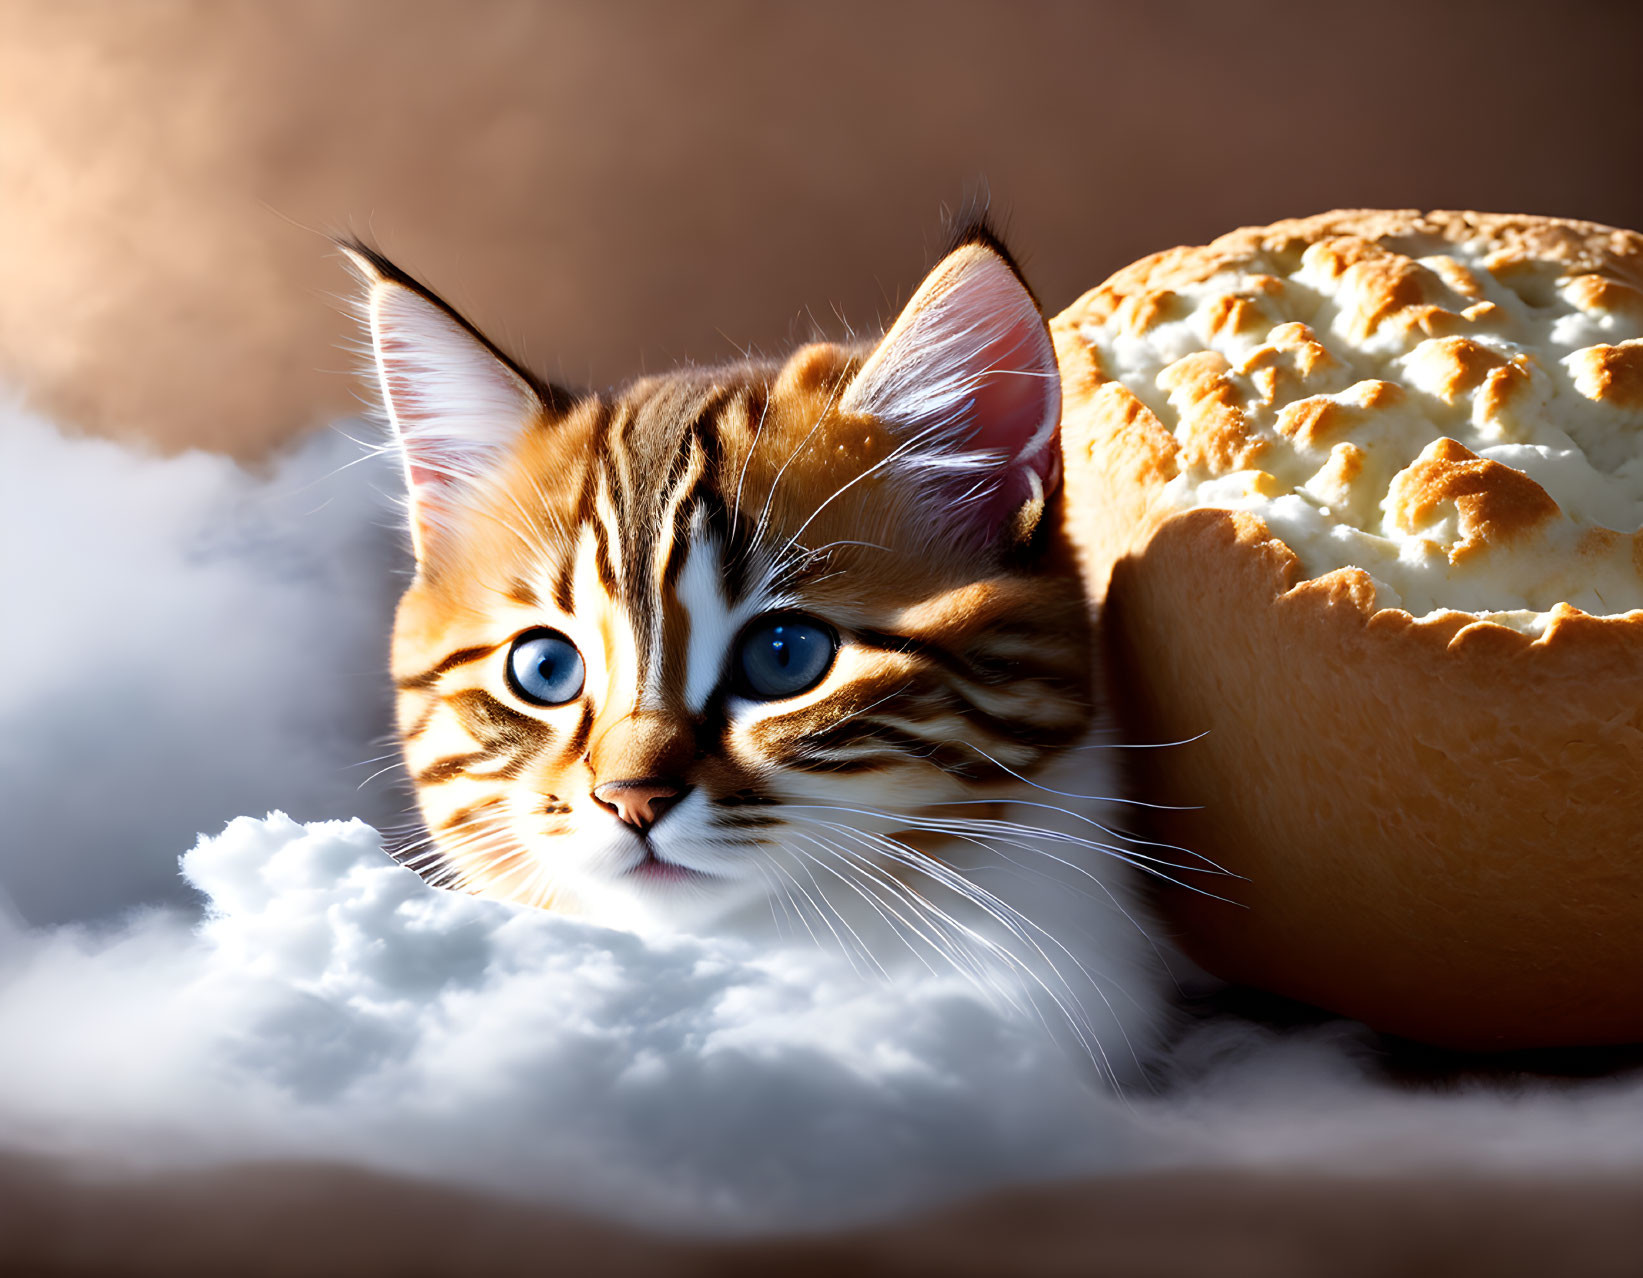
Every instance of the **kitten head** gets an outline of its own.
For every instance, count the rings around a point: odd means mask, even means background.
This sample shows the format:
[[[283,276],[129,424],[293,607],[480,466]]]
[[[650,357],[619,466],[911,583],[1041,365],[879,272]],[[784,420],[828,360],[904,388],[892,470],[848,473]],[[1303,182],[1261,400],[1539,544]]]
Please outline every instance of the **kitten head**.
[[[536,380],[434,295],[367,248],[346,249],[362,278],[380,390],[404,464],[417,574],[399,606],[392,652],[402,743],[430,840],[409,859],[434,880],[619,924],[699,923],[740,906],[790,900],[861,872],[898,876],[940,842],[939,818],[1023,794],[1032,776],[1091,728],[1087,606],[1058,518],[1060,382],[1043,316],[1005,251],[984,228],[964,234],[875,347],[809,345],[779,364],[687,370],[577,397]]]

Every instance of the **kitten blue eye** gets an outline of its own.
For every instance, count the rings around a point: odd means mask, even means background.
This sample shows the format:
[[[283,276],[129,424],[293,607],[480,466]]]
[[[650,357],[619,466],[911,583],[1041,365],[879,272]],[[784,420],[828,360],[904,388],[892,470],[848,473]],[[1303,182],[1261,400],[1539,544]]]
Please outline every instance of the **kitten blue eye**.
[[[585,676],[584,663],[576,647],[563,635],[553,630],[534,630],[524,634],[515,640],[507,659],[507,680],[512,690],[526,701],[541,705],[561,705],[577,697],[582,690]]]
[[[763,701],[792,697],[816,685],[831,667],[838,648],[837,635],[823,622],[797,614],[776,614],[756,620],[743,634],[735,656],[738,685],[743,694]]]

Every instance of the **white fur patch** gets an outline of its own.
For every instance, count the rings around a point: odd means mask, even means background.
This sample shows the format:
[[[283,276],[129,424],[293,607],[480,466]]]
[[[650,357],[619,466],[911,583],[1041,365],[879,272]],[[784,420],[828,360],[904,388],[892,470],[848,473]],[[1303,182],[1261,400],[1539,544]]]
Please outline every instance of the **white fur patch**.
[[[725,597],[721,582],[720,553],[717,541],[693,541],[677,584],[678,597],[690,620],[686,671],[685,702],[692,714],[701,711],[718,682],[740,622]]]

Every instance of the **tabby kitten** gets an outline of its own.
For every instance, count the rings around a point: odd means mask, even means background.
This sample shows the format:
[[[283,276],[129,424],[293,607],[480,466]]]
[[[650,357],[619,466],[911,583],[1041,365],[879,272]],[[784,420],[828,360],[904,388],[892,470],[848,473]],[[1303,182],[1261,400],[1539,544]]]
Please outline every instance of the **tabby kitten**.
[[[1058,365],[1043,316],[1005,248],[980,225],[965,230],[876,347],[810,344],[780,363],[679,370],[603,394],[574,395],[533,377],[424,286],[363,245],[344,246],[362,281],[378,382],[406,478],[417,573],[399,606],[392,650],[401,744],[429,837],[403,858],[433,882],[628,927],[739,928],[813,936],[876,969],[907,961],[952,968],[1027,1011],[1070,1028],[1089,1052],[1118,1068],[1149,1033],[1157,969],[1112,820],[1089,613],[1061,520]]]

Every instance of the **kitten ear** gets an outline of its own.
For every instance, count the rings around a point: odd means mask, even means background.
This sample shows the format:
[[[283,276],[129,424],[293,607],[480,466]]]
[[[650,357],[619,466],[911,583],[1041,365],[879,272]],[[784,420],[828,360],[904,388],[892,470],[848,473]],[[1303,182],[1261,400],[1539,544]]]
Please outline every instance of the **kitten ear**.
[[[1007,251],[984,225],[963,232],[956,246],[933,270],[853,380],[840,404],[843,411],[870,415],[899,428],[909,442],[909,464],[932,475],[950,504],[962,534],[987,543],[1029,534],[1061,475],[1057,432],[1062,404],[1059,371],[1047,323]]]
[[[545,404],[528,378],[455,311],[376,252],[353,242],[338,245],[367,289],[363,302],[382,399],[405,468],[413,545],[418,563],[426,562],[441,530],[477,478],[496,464],[521,431],[541,416]]]

